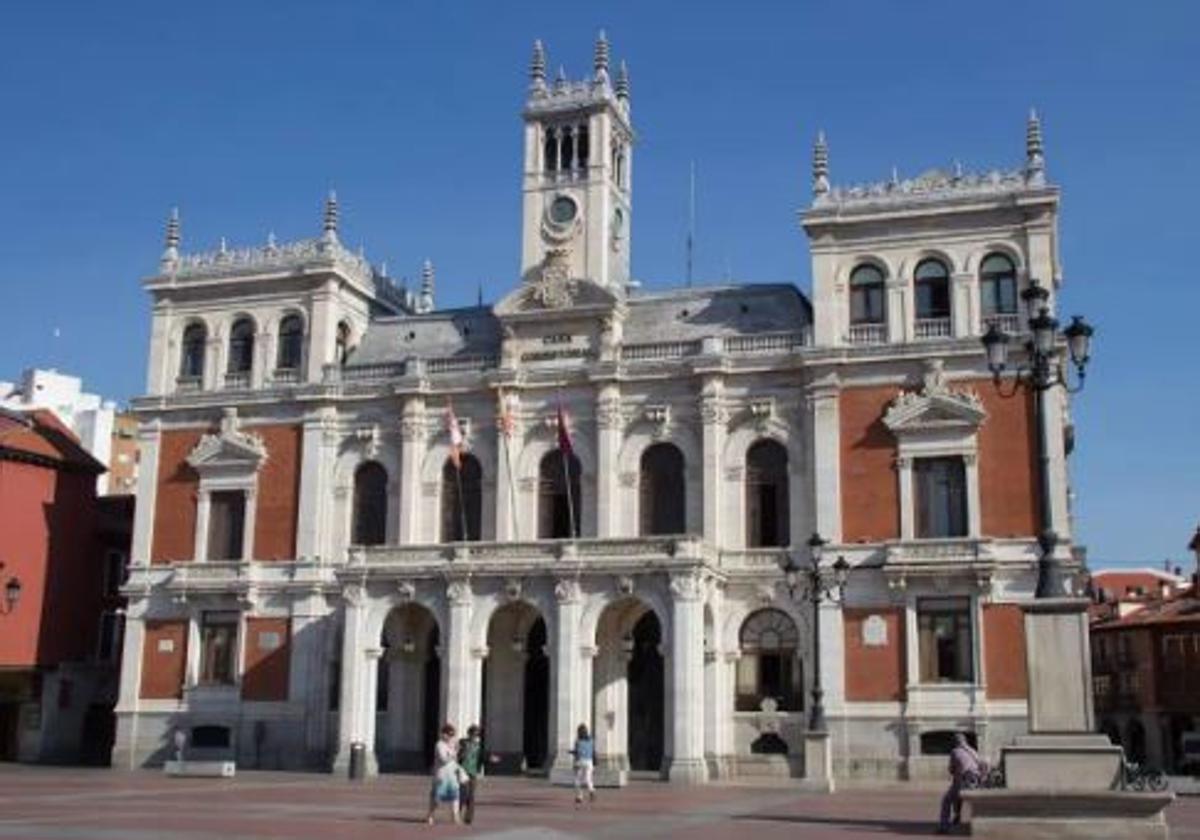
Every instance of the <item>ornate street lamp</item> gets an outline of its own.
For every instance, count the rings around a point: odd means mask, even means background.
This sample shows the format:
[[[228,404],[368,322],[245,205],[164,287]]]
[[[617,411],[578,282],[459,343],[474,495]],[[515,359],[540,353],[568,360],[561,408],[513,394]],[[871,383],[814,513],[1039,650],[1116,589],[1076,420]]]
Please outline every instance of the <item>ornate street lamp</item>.
[[[807,599],[812,606],[814,651],[813,664],[812,706],[810,711],[809,732],[820,733],[827,731],[823,701],[823,690],[821,684],[821,671],[820,624],[819,607],[823,601],[841,603],[844,599],[844,594],[849,575],[850,567],[842,555],[832,564],[832,578],[821,567],[821,554],[827,542],[815,531],[807,543],[809,550],[809,564],[800,565],[793,553],[787,553],[781,563],[790,596],[795,600],[798,589],[802,599]]]
[[[18,578],[14,576],[9,579],[5,586],[4,593],[5,600],[6,614],[13,612],[20,598],[22,590],[22,584]]]
[[[1029,365],[1016,368],[1011,391],[999,390],[1003,397],[1012,397],[1023,387],[1031,389],[1035,396],[1035,415],[1037,427],[1040,496],[1038,541],[1041,552],[1035,598],[1048,598],[1062,595],[1062,570],[1053,553],[1059,539],[1050,526],[1050,488],[1049,447],[1045,425],[1045,392],[1059,385],[1069,393],[1076,393],[1083,389],[1087,363],[1090,357],[1090,343],[1094,330],[1081,316],[1074,316],[1070,324],[1059,333],[1058,320],[1051,315],[1048,306],[1049,292],[1035,279],[1020,295],[1031,315],[1027,321],[1031,338],[1025,344]],[[998,386],[1008,365],[1010,337],[993,323],[982,337],[989,369]],[[1071,386],[1058,345],[1060,337],[1065,341],[1070,360],[1075,370],[1076,385]]]

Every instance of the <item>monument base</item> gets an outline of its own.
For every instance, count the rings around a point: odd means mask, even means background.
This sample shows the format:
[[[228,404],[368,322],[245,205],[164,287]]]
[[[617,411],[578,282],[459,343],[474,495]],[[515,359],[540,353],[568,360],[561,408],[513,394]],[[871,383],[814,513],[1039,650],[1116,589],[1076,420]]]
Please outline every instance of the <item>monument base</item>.
[[[1013,791],[1024,790],[1047,792],[1082,792],[1103,793],[1119,787],[1122,767],[1122,749],[1111,743],[1106,735],[1076,734],[1019,736],[1001,751],[1006,788]]]
[[[805,773],[801,788],[812,791],[832,793],[835,787],[832,769],[831,735],[827,732],[814,732],[810,731],[805,733],[804,769]]]
[[[1025,790],[969,790],[961,794],[971,810],[971,836],[993,840],[1138,840],[1166,840],[1169,836],[1164,810],[1175,799],[1172,793],[1129,793],[1117,791],[1093,792],[1062,792],[1042,793]]]

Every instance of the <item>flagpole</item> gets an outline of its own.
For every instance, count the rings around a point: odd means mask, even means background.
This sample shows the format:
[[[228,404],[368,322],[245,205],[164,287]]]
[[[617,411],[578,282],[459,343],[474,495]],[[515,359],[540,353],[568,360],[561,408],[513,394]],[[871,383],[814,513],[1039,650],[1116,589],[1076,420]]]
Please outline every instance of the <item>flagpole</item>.
[[[570,442],[569,433],[565,427],[566,417],[562,407],[561,392],[558,396],[558,413],[560,427],[558,437],[560,460],[562,462],[568,509],[569,528],[570,532],[569,538],[573,540],[577,538],[577,534],[569,465],[570,453],[563,450],[562,443],[564,439]]]
[[[511,447],[508,435],[503,435],[503,441],[508,477],[508,487],[510,495],[510,513],[512,521],[513,531],[515,541],[520,541],[519,528],[519,520],[517,508],[517,499],[515,481],[511,456]]]

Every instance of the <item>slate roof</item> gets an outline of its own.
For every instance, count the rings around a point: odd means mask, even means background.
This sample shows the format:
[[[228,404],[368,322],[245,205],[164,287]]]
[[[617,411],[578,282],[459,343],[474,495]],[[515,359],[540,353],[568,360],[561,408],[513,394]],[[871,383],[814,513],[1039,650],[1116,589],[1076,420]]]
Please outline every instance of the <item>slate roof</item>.
[[[744,284],[655,291],[631,295],[628,299],[623,341],[628,344],[698,340],[704,337],[799,332],[812,323],[812,307],[803,294],[792,284]],[[499,355],[501,332],[500,323],[490,307],[469,307],[416,314],[380,317],[372,320],[362,339],[346,362],[349,367],[399,362],[411,358],[435,358]]]

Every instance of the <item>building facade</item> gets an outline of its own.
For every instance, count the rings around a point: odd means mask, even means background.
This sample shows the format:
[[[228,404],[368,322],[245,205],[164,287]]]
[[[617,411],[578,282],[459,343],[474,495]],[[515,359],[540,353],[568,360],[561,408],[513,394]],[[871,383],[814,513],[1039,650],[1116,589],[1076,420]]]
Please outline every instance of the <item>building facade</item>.
[[[799,774],[815,663],[813,621],[820,621],[820,664],[836,774],[893,777],[942,775],[949,733],[966,730],[990,754],[1027,726],[1022,609],[1033,593],[1039,492],[1033,412],[1025,393],[991,380],[978,337],[995,320],[1016,335],[1025,321],[1019,291],[1038,280],[1058,299],[1057,188],[1046,183],[1039,122],[1031,116],[1022,168],[976,175],[957,170],[857,187],[831,186],[827,145],[819,137],[812,159],[812,202],[800,216],[812,248],[812,302],[789,282],[638,292],[630,270],[634,138],[629,78],[601,37],[586,79],[547,79],[545,51],[535,45],[524,115],[522,277],[494,307],[437,309],[433,266],[426,263],[419,290],[402,289],[339,241],[337,199],[326,202],[321,236],[300,242],[184,255],[178,216],[172,215],[158,272],[144,282],[153,300],[146,395],[135,401],[141,457],[115,763],[134,767],[163,759],[178,728],[201,754],[231,754],[254,767],[346,767],[352,743],[365,743],[370,769],[423,767],[439,722],[484,723],[491,747],[510,768],[563,769],[579,722],[595,729],[600,778],[617,783],[639,769],[690,782],[756,773]],[[786,558],[807,562],[813,532],[827,538],[823,568],[841,556],[853,567],[843,602],[812,608],[782,584]],[[1046,415],[1052,519],[1064,563],[1072,564],[1067,498],[1067,404],[1055,400]]]
[[[113,710],[117,692],[121,602],[119,597],[132,520],[132,496],[101,501],[96,496],[96,478],[104,469],[56,415],[47,409],[21,412],[0,408],[0,761],[71,763],[108,763],[114,728]]]

